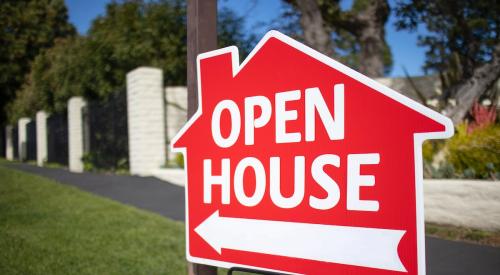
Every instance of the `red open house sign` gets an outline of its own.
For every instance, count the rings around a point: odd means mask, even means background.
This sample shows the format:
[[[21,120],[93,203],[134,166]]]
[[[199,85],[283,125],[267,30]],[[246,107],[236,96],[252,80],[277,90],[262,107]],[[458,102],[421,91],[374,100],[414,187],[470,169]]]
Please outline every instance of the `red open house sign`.
[[[199,55],[197,60],[199,101],[199,109],[173,141],[174,150],[184,153],[187,172],[186,209],[187,259],[192,262],[229,268],[235,266],[274,271],[307,274],[425,274],[425,257],[421,145],[424,140],[450,137],[453,133],[453,125],[449,119],[306,46],[276,31],[269,31],[240,66],[237,47],[228,47]]]

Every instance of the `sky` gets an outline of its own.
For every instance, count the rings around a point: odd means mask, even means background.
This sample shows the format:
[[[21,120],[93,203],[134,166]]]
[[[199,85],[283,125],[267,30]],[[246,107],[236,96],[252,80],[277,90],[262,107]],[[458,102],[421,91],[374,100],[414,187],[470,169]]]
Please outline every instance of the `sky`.
[[[393,68],[389,76],[394,77],[405,76],[403,66],[411,76],[418,76],[424,74],[422,67],[425,60],[425,48],[418,47],[417,42],[418,33],[414,32],[412,33],[405,31],[396,31],[394,26],[395,18],[392,12],[386,27],[386,39],[391,48],[393,59]],[[252,32],[258,37],[262,37],[269,28],[270,22],[279,19],[280,13],[280,0],[219,0],[219,8],[226,7],[231,9],[241,16],[245,16],[245,31]],[[100,15],[105,14],[106,5],[111,0],[65,0],[68,7],[70,22],[74,24],[78,30],[80,34],[85,34],[90,26],[93,19]],[[343,0],[341,3],[342,8],[347,9],[351,7],[352,0]],[[391,7],[395,6],[394,0],[389,0]]]

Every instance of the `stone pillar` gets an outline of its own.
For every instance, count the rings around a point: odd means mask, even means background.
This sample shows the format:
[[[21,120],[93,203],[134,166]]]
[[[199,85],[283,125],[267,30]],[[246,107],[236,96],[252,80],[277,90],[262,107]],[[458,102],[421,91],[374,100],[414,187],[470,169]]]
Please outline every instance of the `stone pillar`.
[[[127,97],[129,145],[129,161],[131,174],[146,176],[151,175],[153,170],[161,167],[166,161],[166,146],[165,127],[163,85],[163,78],[161,69],[144,67],[140,67],[127,74]]]
[[[19,160],[24,162],[27,158],[27,124],[32,120],[29,118],[23,117],[18,120],[18,144]]]
[[[166,112],[167,144],[170,145],[170,142],[187,121],[187,88],[183,86],[179,86],[175,87],[166,87],[165,90]],[[170,146],[167,146],[168,156],[168,161],[173,161],[176,155],[169,150]]]
[[[5,129],[5,133],[6,151],[6,159],[11,161],[14,160],[14,150],[13,145],[14,147],[13,140],[13,128],[11,125],[7,125]]]
[[[47,145],[48,147],[47,140],[47,113],[43,111],[38,111],[36,114],[36,132],[37,154],[37,165],[42,167],[47,160]]]
[[[68,102],[68,151],[69,155],[68,159],[69,163],[69,170],[72,172],[83,172],[83,163],[82,159],[84,152],[83,127],[83,115],[82,117],[83,110],[86,106],[86,101],[81,97],[72,97]]]

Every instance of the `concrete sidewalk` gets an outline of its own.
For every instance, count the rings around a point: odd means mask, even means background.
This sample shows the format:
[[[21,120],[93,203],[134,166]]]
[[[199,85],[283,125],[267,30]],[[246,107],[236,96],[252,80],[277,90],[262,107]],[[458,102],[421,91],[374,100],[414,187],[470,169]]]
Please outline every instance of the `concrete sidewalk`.
[[[16,169],[36,174],[53,179],[62,183],[75,186],[83,190],[99,195],[113,199],[117,201],[151,211],[175,220],[184,221],[184,188],[150,177],[144,177],[109,175],[89,173],[83,173],[75,174],[63,169],[42,168],[26,164],[11,163],[6,166]],[[489,275],[497,275],[500,271],[500,248],[476,245],[467,243],[449,241],[427,237],[426,242],[427,275],[470,275],[474,274]]]

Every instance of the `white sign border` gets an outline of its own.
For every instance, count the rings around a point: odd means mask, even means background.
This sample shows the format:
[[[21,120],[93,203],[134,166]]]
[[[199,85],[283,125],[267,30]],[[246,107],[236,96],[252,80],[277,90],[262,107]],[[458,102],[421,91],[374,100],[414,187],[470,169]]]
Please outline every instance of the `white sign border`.
[[[202,91],[200,65],[200,60],[230,53],[232,58],[232,63],[233,77],[237,75],[241,70],[265,44],[271,38],[275,38],[292,47],[339,71],[371,88],[429,118],[445,126],[445,132],[417,133],[414,134],[414,153],[416,208],[417,242],[417,253],[418,275],[426,275],[425,244],[425,229],[423,195],[423,180],[422,145],[423,141],[430,139],[444,139],[453,136],[454,132],[454,127],[452,121],[448,118],[414,101],[368,77],[342,64],[319,52],[275,30],[271,30],[263,37],[243,62],[239,65],[239,56],[237,47],[232,46],[200,54],[197,57],[198,107],[195,113],[181,129],[172,140],[170,144],[175,144],[179,138],[183,136],[191,126],[202,114]],[[172,151],[175,152],[183,153],[184,157],[185,177],[185,213],[186,217],[185,221],[186,229],[186,256],[188,261],[195,263],[222,267],[224,268],[239,267],[278,272],[289,274],[296,274],[279,270],[267,269],[260,267],[250,266],[227,262],[194,257],[189,253],[189,231],[188,190],[189,186],[188,177],[187,154],[185,147],[181,148],[174,148],[172,145]]]

